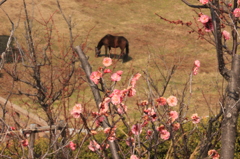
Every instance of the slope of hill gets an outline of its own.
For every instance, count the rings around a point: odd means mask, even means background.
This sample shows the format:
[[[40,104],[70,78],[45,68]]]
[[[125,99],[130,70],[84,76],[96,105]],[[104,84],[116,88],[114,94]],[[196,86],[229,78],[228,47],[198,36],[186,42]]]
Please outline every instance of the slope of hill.
[[[185,27],[174,25],[161,20],[154,14],[157,13],[169,19],[174,20],[181,19],[185,21],[194,21],[193,16],[197,16],[191,10],[179,1],[173,0],[164,1],[156,0],[147,1],[141,0],[73,0],[65,1],[59,0],[65,15],[72,18],[74,36],[80,36],[75,40],[75,45],[79,45],[87,41],[87,47],[84,51],[90,57],[88,62],[92,63],[94,70],[102,63],[102,57],[98,58],[94,58],[94,48],[102,37],[106,34],[120,35],[124,36],[129,40],[130,46],[130,59],[127,63],[119,64],[117,68],[127,72],[132,67],[136,73],[147,69],[158,83],[159,89],[162,89],[162,84],[163,80],[154,63],[155,61],[166,75],[169,68],[174,64],[179,64],[178,69],[174,75],[166,95],[175,94],[181,96],[184,85],[189,78],[189,74],[192,68],[194,60],[197,59],[201,61],[201,69],[199,74],[193,78],[192,87],[192,101],[188,104],[193,108],[192,112],[198,111],[201,114],[207,115],[208,111],[207,103],[215,106],[218,96],[216,89],[221,77],[218,75],[214,48],[210,45],[202,40],[198,40],[197,36],[187,33],[190,29]],[[35,30],[41,31],[38,21],[42,21],[44,19],[48,19],[52,14],[55,23],[61,35],[68,35],[68,29],[67,25],[59,11],[55,0],[42,1],[30,0],[26,0],[29,13],[32,17],[32,25]],[[24,38],[24,18],[22,1],[9,1],[3,4],[3,8],[12,20],[18,27],[14,35],[20,40]],[[0,21],[2,28],[0,32],[1,35],[8,35],[11,25],[2,10],[1,12]],[[145,86],[137,89],[144,94],[145,90]],[[117,49],[112,51],[117,52],[121,51]],[[206,99],[202,95],[204,94]],[[198,109],[200,105],[201,109]]]

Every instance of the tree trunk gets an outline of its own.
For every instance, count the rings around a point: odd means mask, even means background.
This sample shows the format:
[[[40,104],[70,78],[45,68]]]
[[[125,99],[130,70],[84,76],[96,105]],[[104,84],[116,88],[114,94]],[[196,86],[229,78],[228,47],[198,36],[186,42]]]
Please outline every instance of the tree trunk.
[[[224,107],[223,113],[224,117],[222,123],[222,129],[221,146],[221,159],[232,159],[234,158],[236,134],[237,123],[238,117],[238,112],[240,105],[239,97],[240,83],[240,55],[233,55],[232,61],[231,76],[228,84],[226,100],[225,109]]]

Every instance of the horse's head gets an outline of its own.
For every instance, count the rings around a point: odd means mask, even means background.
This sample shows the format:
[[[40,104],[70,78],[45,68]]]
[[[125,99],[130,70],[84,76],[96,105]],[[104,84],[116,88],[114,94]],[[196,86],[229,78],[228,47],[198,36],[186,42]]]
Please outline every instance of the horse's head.
[[[96,46],[95,48],[95,55],[97,58],[100,54],[101,52]]]

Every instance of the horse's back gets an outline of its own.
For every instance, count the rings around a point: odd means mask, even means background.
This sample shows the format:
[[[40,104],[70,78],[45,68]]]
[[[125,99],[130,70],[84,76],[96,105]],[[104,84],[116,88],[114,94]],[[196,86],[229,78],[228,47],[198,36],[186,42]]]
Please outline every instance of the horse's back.
[[[102,41],[104,45],[109,46],[115,48],[119,47],[123,46],[121,47],[128,45],[128,40],[123,36],[114,36],[110,34],[106,34],[101,40]]]

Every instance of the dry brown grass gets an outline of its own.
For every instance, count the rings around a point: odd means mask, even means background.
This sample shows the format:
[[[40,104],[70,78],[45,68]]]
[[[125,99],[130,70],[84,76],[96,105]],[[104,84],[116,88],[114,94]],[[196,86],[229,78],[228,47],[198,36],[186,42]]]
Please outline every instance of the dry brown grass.
[[[188,33],[189,29],[181,26],[172,25],[159,19],[154,13],[157,13],[172,20],[176,20],[180,19],[193,21],[192,17],[194,13],[182,3],[175,0],[162,1],[156,0],[147,1],[139,0],[78,0],[64,1],[60,0],[63,10],[67,16],[71,16],[74,25],[73,32],[75,36],[79,35],[74,45],[81,44],[87,40],[87,48],[83,51],[90,57],[89,61],[95,70],[101,63],[103,57],[97,58],[94,57],[94,48],[101,37],[108,33],[112,34],[125,36],[130,41],[130,56],[131,60],[123,64],[119,63],[118,68],[126,72],[130,69],[134,69],[134,72],[140,72],[143,70],[148,69],[154,78],[161,81],[161,77],[153,64],[149,63],[149,53],[154,53],[150,60],[156,59],[159,65],[166,73],[165,67],[169,68],[175,63],[179,64],[178,70],[174,75],[166,95],[167,96],[173,93],[180,95],[193,65],[193,61],[197,59],[201,61],[201,69],[199,74],[194,77],[192,87],[192,96],[189,104],[190,112],[197,112],[202,115],[208,115],[208,108],[202,93],[203,91],[209,104],[215,110],[218,99],[217,85],[221,84],[221,77],[218,73],[217,69],[215,52],[213,47],[202,40],[197,40],[196,36]],[[34,15],[33,24],[34,29],[37,30],[36,36],[40,35],[42,27],[35,20],[42,21],[42,18],[46,19],[54,13],[54,21],[61,35],[68,36],[68,29],[66,24],[57,8],[56,1],[52,0],[44,1],[34,1],[34,6],[30,5],[33,0],[27,0],[28,8],[30,15]],[[22,1],[8,1],[2,6],[16,25],[20,17],[19,26],[15,34],[19,40],[23,40],[24,30],[24,18],[22,8]],[[11,26],[1,10],[0,12],[1,15],[0,20],[2,24],[1,35],[8,35]],[[143,79],[137,89],[142,93],[146,90]],[[164,58],[165,63],[156,58]],[[139,98],[141,98],[145,95],[140,93]],[[133,105],[135,102],[129,102],[129,105]],[[89,32],[91,28],[95,28],[90,33]],[[34,7],[34,14],[31,10]],[[161,82],[158,87],[161,89]],[[120,52],[117,48],[116,53]]]

